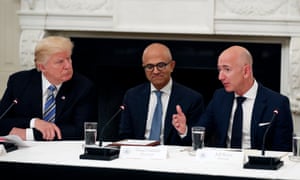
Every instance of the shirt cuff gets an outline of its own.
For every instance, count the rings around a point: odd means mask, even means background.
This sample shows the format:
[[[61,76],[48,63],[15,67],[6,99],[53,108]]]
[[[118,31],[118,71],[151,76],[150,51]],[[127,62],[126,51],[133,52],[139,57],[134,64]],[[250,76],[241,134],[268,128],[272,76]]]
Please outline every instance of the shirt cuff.
[[[34,140],[33,129],[34,127],[35,129],[35,122],[36,118],[32,118],[30,121],[30,128],[26,128],[26,140]]]
[[[35,128],[35,122],[36,118],[32,118],[30,122],[30,128]]]
[[[182,138],[186,137],[187,135],[188,130],[188,126],[186,124],[186,131],[182,134],[179,136]]]
[[[33,129],[31,128],[26,128],[26,140],[34,140],[33,131]]]

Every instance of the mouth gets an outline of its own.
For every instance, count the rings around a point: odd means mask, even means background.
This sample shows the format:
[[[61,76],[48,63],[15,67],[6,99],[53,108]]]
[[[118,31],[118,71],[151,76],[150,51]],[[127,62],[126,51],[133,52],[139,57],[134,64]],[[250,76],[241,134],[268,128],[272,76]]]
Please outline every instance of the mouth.
[[[228,87],[229,85],[229,83],[223,82],[222,83],[224,87]]]
[[[152,75],[152,79],[159,79],[163,78],[163,75],[159,74],[154,74],[156,75]]]

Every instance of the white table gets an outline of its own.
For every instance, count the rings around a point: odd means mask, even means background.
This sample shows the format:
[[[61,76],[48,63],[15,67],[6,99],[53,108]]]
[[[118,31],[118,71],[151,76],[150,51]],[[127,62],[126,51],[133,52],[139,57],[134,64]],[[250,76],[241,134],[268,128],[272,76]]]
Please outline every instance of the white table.
[[[296,180],[300,180],[300,163],[291,161],[289,160],[288,156],[283,157],[284,165],[278,170],[267,170],[245,169],[244,170],[242,162],[227,161],[223,163],[205,162],[195,158],[188,150],[191,147],[171,146],[167,146],[168,150],[168,158],[162,160],[140,159],[117,159],[110,161],[80,159],[79,156],[84,152],[83,141],[57,141],[55,142],[27,142],[32,146],[22,148],[8,153],[4,155],[0,156],[0,169],[4,168],[8,170],[20,171],[24,169],[23,173],[32,170],[31,175],[37,173],[35,169],[29,167],[32,166],[36,168],[40,167],[44,167],[42,172],[46,174],[47,170],[51,171],[51,167],[68,168],[72,173],[72,168],[74,168],[74,176],[76,173],[80,174],[80,169],[82,168],[86,170],[91,169],[97,174],[98,169],[99,170],[99,176],[101,176],[100,172],[114,172],[114,170],[121,171],[120,175],[128,171],[129,173],[134,172],[133,174],[140,175],[139,171],[144,175],[152,174],[154,175],[157,173],[161,175],[159,177],[169,174],[173,179],[177,175],[180,177],[189,177],[193,178],[202,177],[209,177],[213,179],[227,179],[235,179],[249,178],[258,179],[275,179]],[[5,172],[1,170],[1,174],[6,173]],[[118,174],[114,174],[115,178]],[[22,166],[24,165],[25,169]]]

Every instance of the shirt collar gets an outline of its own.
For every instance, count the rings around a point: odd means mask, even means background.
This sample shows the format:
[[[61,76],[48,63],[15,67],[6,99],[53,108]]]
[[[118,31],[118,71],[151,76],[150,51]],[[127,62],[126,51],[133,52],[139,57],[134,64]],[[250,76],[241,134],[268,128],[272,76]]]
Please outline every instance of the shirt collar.
[[[254,82],[252,86],[243,96],[244,97],[246,97],[248,99],[255,99],[257,93],[258,85],[257,81],[255,79]],[[239,95],[235,94],[235,98],[236,97]]]
[[[41,73],[42,75],[42,84],[43,92],[46,93],[47,91],[47,89],[51,84],[46,78],[43,73]],[[57,92],[56,90],[57,93],[60,88],[62,84],[58,84],[60,85],[55,85],[55,86],[57,90]]]
[[[163,93],[170,94],[171,93],[171,89],[173,81],[172,82],[172,77],[167,84],[166,83],[166,87],[165,85],[162,89],[159,90],[162,91]],[[157,91],[157,90],[151,82],[151,92],[156,91]]]

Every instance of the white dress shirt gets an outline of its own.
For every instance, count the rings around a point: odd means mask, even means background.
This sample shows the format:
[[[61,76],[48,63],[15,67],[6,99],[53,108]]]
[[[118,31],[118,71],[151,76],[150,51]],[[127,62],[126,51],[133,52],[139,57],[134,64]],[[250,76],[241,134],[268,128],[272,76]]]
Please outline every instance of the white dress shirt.
[[[157,90],[151,83],[150,96],[150,98],[148,106],[148,111],[146,127],[145,134],[146,139],[150,138],[149,137],[151,128],[152,120],[155,108],[157,102],[157,98],[155,92],[153,92]],[[161,136],[160,135],[161,143],[162,145],[163,143],[164,125],[166,113],[170,95],[171,93],[172,83],[172,79],[170,79],[170,80],[166,86],[163,88],[159,90],[164,93],[161,94],[162,106],[163,112],[162,119]]]
[[[251,147],[251,133],[250,135],[251,129],[251,122],[252,114],[254,103],[257,93],[258,85],[255,79],[253,86],[242,96],[245,97],[246,97],[246,99],[243,103],[242,105],[243,111],[243,122],[242,141],[242,149],[252,148]],[[232,127],[234,114],[237,104],[235,99],[234,100],[231,114],[229,127],[228,132],[228,136],[227,147],[230,147],[230,143],[231,137]],[[239,95],[235,94],[235,98]]]
[[[43,74],[44,73],[40,73],[42,74],[42,94],[43,98],[42,107],[42,111],[44,114],[44,107],[48,94],[47,90],[48,88],[51,84],[45,77]],[[26,140],[34,140],[33,129],[35,126],[35,120],[38,118],[36,117],[35,117],[31,119],[30,124],[30,128],[27,128],[26,131]],[[57,94],[57,93],[59,90],[61,86],[61,84],[55,87],[58,89],[54,92],[55,97]],[[40,117],[41,120],[44,117]]]

